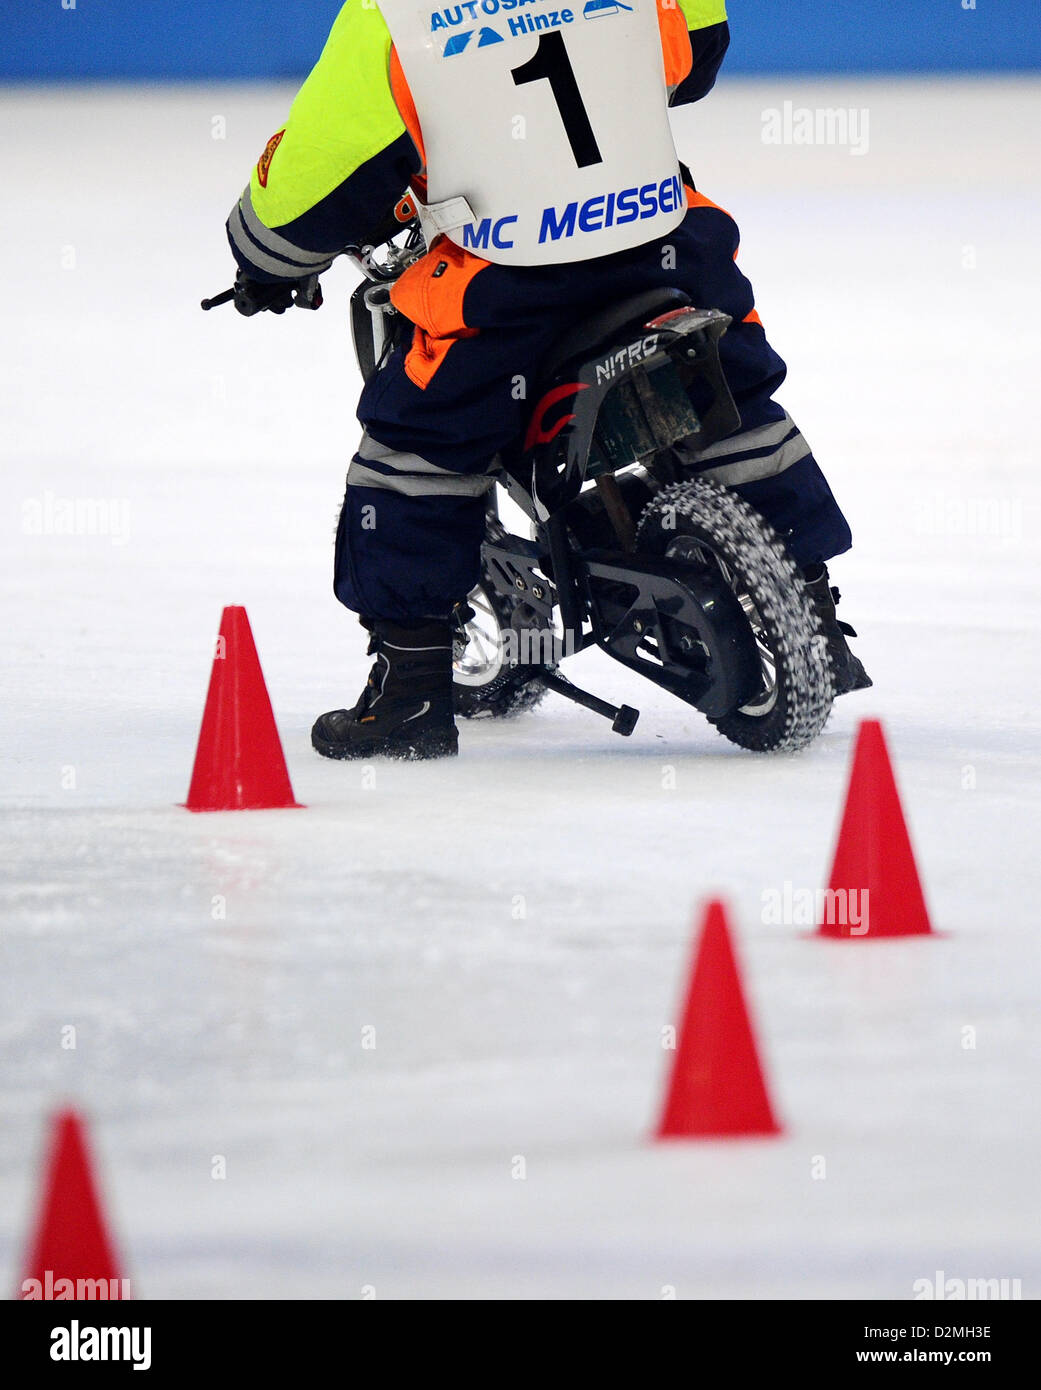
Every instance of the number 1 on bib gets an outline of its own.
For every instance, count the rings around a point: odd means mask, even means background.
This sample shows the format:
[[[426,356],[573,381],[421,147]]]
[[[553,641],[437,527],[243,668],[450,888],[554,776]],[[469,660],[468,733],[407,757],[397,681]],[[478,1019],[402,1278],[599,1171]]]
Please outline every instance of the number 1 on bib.
[[[560,32],[541,33],[535,54],[527,62],[511,71],[514,83],[518,86],[544,79],[549,81],[577,166],[583,168],[603,162],[601,154],[585,108],[563,36]]]

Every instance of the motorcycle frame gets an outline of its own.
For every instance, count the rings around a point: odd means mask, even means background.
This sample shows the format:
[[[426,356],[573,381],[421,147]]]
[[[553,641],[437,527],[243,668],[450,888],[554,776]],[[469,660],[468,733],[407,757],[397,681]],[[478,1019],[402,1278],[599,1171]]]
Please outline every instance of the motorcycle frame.
[[[533,523],[533,540],[509,534],[484,541],[482,569],[513,608],[530,609],[536,621],[548,625],[558,608],[564,635],[559,649],[567,655],[596,644],[616,660],[713,718],[729,714],[756,691],[761,675],[760,656],[742,605],[717,569],[632,553],[633,519],[618,489],[616,475],[638,470],[655,487],[695,475],[697,467],[677,458],[676,444],[699,450],[734,431],[741,421],[719,362],[718,342],[731,320],[719,310],[694,308],[680,292],[664,290],[653,298],[667,310],[624,320],[624,309],[606,345],[577,344],[549,375],[532,410],[524,443],[501,454],[497,482]],[[390,284],[425,251],[418,230],[411,227],[404,247],[389,242],[381,262],[373,248],[349,249],[348,256],[366,278],[351,297],[351,334],[360,371],[366,381],[413,327],[390,301]],[[619,548],[583,549],[572,541],[567,513],[590,485],[597,487],[611,521]],[[710,404],[698,415],[689,395],[698,383]]]

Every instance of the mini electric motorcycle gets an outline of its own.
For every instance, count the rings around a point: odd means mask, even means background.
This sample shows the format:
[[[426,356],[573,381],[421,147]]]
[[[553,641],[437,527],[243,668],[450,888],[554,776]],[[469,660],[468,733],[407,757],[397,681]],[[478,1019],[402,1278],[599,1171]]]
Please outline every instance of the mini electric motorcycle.
[[[532,708],[550,690],[606,717],[619,734],[630,735],[640,715],[629,705],[617,707],[574,686],[558,669],[569,656],[593,646],[695,708],[733,743],[754,751],[791,751],[809,744],[823,729],[834,699],[833,678],[820,617],[782,538],[738,495],[698,473],[697,453],[739,428],[739,415],[719,364],[718,342],[731,320],[721,311],[693,306],[683,291],[663,289],[619,300],[571,327],[544,360],[527,431],[499,455],[496,483],[528,519],[529,536],[509,532],[494,498],[489,508],[480,582],[455,613],[455,712],[466,718],[509,716]],[[365,278],[351,297],[350,314],[355,356],[366,381],[412,333],[414,327],[391,303],[390,286],[426,249],[419,221],[411,221],[377,247],[348,247],[345,253]],[[203,307],[232,298],[231,290]]]

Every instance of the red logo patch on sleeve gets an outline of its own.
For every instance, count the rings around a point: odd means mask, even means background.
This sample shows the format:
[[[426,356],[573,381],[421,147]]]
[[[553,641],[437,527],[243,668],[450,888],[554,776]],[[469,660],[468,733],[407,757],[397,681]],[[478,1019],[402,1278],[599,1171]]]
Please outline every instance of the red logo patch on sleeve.
[[[286,132],[284,128],[271,137],[257,165],[258,177],[261,187],[267,188],[269,171],[272,158]]]

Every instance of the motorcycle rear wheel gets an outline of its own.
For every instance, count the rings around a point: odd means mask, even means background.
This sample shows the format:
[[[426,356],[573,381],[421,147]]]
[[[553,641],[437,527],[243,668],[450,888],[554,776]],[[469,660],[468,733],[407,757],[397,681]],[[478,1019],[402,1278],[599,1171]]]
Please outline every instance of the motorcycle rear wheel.
[[[740,707],[710,721],[731,743],[756,752],[791,752],[807,746],[820,734],[830,713],[834,697],[832,676],[819,616],[805,590],[803,578],[779,536],[752,507],[728,489],[706,479],[695,479],[670,486],[657,494],[640,515],[636,539],[637,552],[717,570],[742,604],[761,655],[762,686]]]

